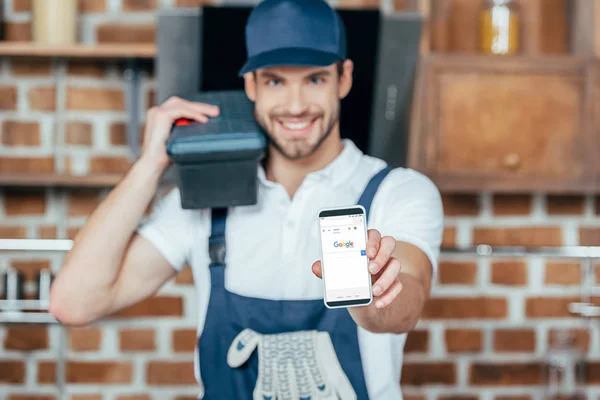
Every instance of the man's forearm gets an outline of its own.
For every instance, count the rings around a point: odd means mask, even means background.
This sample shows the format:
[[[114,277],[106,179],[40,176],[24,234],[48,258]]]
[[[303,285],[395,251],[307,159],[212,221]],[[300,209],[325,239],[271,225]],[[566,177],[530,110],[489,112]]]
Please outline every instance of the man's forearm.
[[[367,308],[366,312],[357,313],[353,315],[358,325],[372,332],[379,333],[395,333],[397,334],[409,332],[417,323],[422,311],[426,298],[426,292],[421,283],[414,276],[404,273],[400,273],[399,278],[402,284],[402,289],[399,295],[388,305],[382,309],[376,308],[376,298]]]
[[[81,307],[87,309],[104,307],[103,303],[109,300],[107,296],[118,275],[122,258],[131,237],[156,191],[162,172],[157,166],[147,160],[140,159],[132,167],[123,179],[89,217],[84,226],[78,233],[72,248],[67,254],[63,265],[52,286],[51,305],[57,312],[68,303],[71,308],[79,302],[89,303],[89,307],[85,304]]]

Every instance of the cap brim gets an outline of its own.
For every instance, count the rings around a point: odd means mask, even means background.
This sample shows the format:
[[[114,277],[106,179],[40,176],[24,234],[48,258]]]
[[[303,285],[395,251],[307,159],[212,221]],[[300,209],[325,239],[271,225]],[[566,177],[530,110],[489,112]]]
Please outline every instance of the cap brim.
[[[332,64],[341,59],[337,54],[301,48],[288,48],[270,51],[250,57],[240,71],[239,77],[246,73],[254,71],[260,68],[274,67],[279,66],[327,66]]]

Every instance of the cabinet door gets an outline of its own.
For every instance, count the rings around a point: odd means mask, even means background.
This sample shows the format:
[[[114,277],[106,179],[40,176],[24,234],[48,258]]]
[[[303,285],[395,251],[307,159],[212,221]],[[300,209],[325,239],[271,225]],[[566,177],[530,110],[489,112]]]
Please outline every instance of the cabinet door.
[[[421,111],[420,130],[414,134],[425,136],[427,140],[419,140],[425,169],[443,189],[454,190],[486,189],[507,191],[538,190],[555,191],[589,189],[589,181],[593,173],[593,161],[588,144],[590,123],[589,92],[586,88],[589,75],[584,63],[576,60],[506,58],[453,56],[449,57],[435,57],[425,66],[425,102]]]

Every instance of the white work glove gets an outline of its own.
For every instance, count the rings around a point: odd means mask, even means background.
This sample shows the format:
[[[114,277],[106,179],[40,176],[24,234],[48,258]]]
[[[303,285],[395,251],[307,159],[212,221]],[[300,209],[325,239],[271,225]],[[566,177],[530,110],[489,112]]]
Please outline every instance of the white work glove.
[[[250,357],[254,350],[258,347],[258,360],[259,368],[256,385],[253,394],[253,400],[275,399],[280,400],[316,399],[331,400],[341,399],[346,400],[357,399],[354,390],[342,369],[329,336],[328,332],[305,331],[277,334],[262,335],[250,329],[246,329],[236,336],[229,349],[227,359],[228,365],[233,368],[243,365]]]

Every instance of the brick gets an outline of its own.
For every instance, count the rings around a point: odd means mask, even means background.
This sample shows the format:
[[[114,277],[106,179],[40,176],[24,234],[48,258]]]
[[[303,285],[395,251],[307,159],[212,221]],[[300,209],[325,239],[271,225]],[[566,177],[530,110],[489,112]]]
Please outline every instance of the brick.
[[[536,334],[534,330],[528,329],[503,329],[494,331],[494,350],[497,352],[524,352],[531,353],[535,351],[536,343]]]
[[[32,10],[32,0],[13,0],[13,11],[16,12],[31,12]]]
[[[504,362],[496,364],[492,363],[474,362],[470,368],[470,375],[469,384],[479,386],[494,386],[539,385],[544,382],[544,365],[541,363],[530,362],[524,363],[510,363]]]
[[[30,22],[3,22],[4,28],[4,35],[3,40],[10,41],[32,41],[32,31]]]
[[[4,349],[8,350],[23,351],[45,350],[49,348],[49,343],[47,327],[43,326],[16,325],[7,327],[6,335],[4,339]]]
[[[0,110],[17,110],[17,91],[16,87],[2,86],[0,89]]]
[[[154,11],[157,7],[157,0],[122,0],[123,4],[122,6],[124,11]]]
[[[39,239],[57,239],[58,237],[57,231],[57,227],[55,226],[43,226],[39,227]]]
[[[55,396],[50,395],[30,394],[32,395],[24,394],[13,394],[8,396],[7,400],[56,400]]]
[[[481,330],[471,329],[447,329],[445,332],[446,349],[448,353],[474,353],[481,352],[483,348],[482,339],[482,334]]]
[[[197,341],[197,333],[196,329],[175,329],[172,334],[172,345],[173,351],[177,353],[184,352],[193,352],[195,349]]]
[[[146,382],[150,385],[169,385],[174,386],[179,385],[183,386],[188,385],[193,385],[197,384],[194,374],[194,365],[192,361],[187,362],[149,361],[146,365]]]
[[[403,393],[403,400],[426,400],[428,399],[424,396],[416,395],[404,395]]]
[[[54,157],[10,157],[0,156],[0,173],[53,173],[55,169]]]
[[[569,312],[568,307],[571,302],[581,302],[581,298],[577,297],[532,297],[526,299],[526,317],[531,318],[564,318],[573,317],[574,315]]]
[[[595,200],[595,214],[600,214],[600,197],[596,197]]]
[[[156,105],[156,93],[154,89],[151,88],[147,90],[146,97],[146,102],[147,108],[149,108],[155,105]]]
[[[408,334],[404,349],[404,353],[424,353],[428,352],[429,348],[429,330],[424,330],[418,329],[412,331]]]
[[[404,363],[402,369],[401,384],[404,386],[418,386],[433,385],[437,384],[442,385],[452,385],[456,384],[457,376],[455,364],[447,362],[443,363],[420,363],[411,362],[407,363]]]
[[[549,215],[582,215],[584,211],[584,197],[580,196],[570,195],[571,196],[563,195],[557,196],[553,195],[547,196],[547,211]]]
[[[37,88],[32,88],[28,91],[27,96],[29,104],[29,108],[32,110],[41,111],[56,111],[56,91],[54,87],[35,87]]]
[[[179,7],[194,7],[207,4],[211,4],[214,2],[211,0],[176,0],[176,6]]]
[[[444,227],[442,241],[442,248],[452,248],[456,247],[456,227]]]
[[[336,8],[343,9],[379,9],[381,0],[338,0]]]
[[[435,297],[429,299],[425,305],[422,315],[422,319],[499,319],[506,318],[508,306],[506,298],[494,297],[480,297],[458,298],[454,297],[450,298]]]
[[[101,344],[101,336],[102,334],[100,328],[96,327],[79,327],[75,328],[69,328],[68,334],[69,348],[73,351],[77,352],[90,351],[96,351],[100,350]]]
[[[179,285],[193,285],[194,283],[194,279],[192,269],[188,266],[187,266],[179,272],[175,278],[175,283]]]
[[[552,246],[562,246],[562,232],[560,227],[548,227],[500,228],[476,227],[473,231],[473,245],[486,244],[494,246],[524,246],[529,247]]]
[[[51,64],[49,60],[41,59],[34,59],[26,57],[22,58],[15,58],[10,60],[11,66],[11,72],[13,76],[21,77],[42,76],[50,76],[52,69]]]
[[[79,0],[79,13],[100,13],[108,11],[106,5],[106,0]]]
[[[600,228],[595,228],[581,227],[579,230],[579,246],[596,246],[600,245]]]
[[[56,383],[56,365],[54,361],[38,361],[37,376],[37,380],[36,378],[37,383],[44,384],[49,384]]]
[[[7,189],[5,192],[5,200],[4,202],[5,212],[7,216],[43,216],[46,212],[46,200],[45,191],[42,189],[19,188],[17,189]]]
[[[528,278],[527,273],[527,266],[525,262],[511,261],[504,261],[502,262],[493,262],[491,266],[491,279],[493,284],[511,286],[522,286],[527,285]]]
[[[68,200],[68,216],[89,216],[98,207],[102,200],[101,195],[101,190],[97,189],[75,189],[69,193]]]
[[[38,273],[43,270],[50,270],[50,261],[43,259],[36,260],[13,260],[10,264],[11,268],[23,274],[25,282],[36,282]]]
[[[476,283],[477,275],[477,264],[474,262],[457,262],[443,261],[439,263],[438,270],[439,283],[444,284],[451,284],[472,285]]]
[[[151,400],[151,397],[147,395],[140,394],[137,394],[133,395],[127,395],[117,396],[116,400]]]
[[[480,213],[478,196],[474,194],[442,194],[442,200],[445,216],[474,216]]]
[[[493,399],[498,400],[532,400],[531,396],[497,396]]]
[[[115,123],[111,124],[109,128],[109,132],[110,144],[114,146],[119,146],[126,145],[127,143],[126,131],[126,127],[124,123],[118,122],[120,123]]]
[[[551,262],[546,264],[545,269],[545,275],[544,282],[548,285],[579,285],[582,279],[581,272],[581,266],[579,263],[557,262]]]
[[[111,23],[97,25],[96,34],[96,41],[99,43],[155,43],[156,29],[155,24],[133,24]]]
[[[88,61],[76,60],[69,60],[67,67],[67,75],[81,77],[93,77],[100,78],[104,77],[106,72],[106,68],[103,64],[96,61],[92,62]]]
[[[568,330],[569,336],[567,340],[568,343],[571,344],[583,352],[588,352],[590,344],[590,331],[586,328],[570,328]],[[548,337],[548,348],[562,347],[564,345],[559,337],[559,334],[562,334],[563,329],[554,328],[549,330]]]
[[[23,239],[27,238],[26,228],[22,226],[0,226],[0,236],[4,239]]]
[[[72,240],[73,240],[77,237],[76,236],[81,228],[79,227],[70,227],[68,228],[67,229],[67,239]]]
[[[97,88],[75,87],[72,86],[67,88],[66,102],[66,106],[68,110],[91,111],[124,111],[125,109],[123,90],[110,88]]]
[[[82,122],[76,121],[71,121],[66,124],[65,131],[65,142],[69,145],[86,146],[90,147],[92,144],[93,126],[89,123]]]
[[[1,143],[5,146],[15,146],[38,147],[41,145],[40,138],[40,127],[38,122],[30,122],[6,120],[2,124],[2,132]]]
[[[152,351],[156,349],[155,338],[155,331],[151,329],[126,329],[119,332],[120,351],[124,352],[129,351]]]
[[[600,384],[600,362],[596,361],[590,362],[583,362],[583,367],[584,371],[583,372],[584,382],[591,385],[595,385]]]
[[[500,216],[506,216],[529,215],[532,209],[532,196],[528,195],[514,194],[497,194],[493,196],[492,201],[493,214]]]
[[[132,383],[133,368],[131,363],[125,362],[105,362],[81,361],[77,362],[73,361],[68,361],[66,367],[66,382],[76,384],[93,383],[116,384]]]
[[[133,163],[131,160],[126,157],[117,157],[100,156],[96,157],[92,157],[90,160],[90,173],[103,174],[123,174],[127,172],[131,167]]]
[[[122,310],[113,316],[116,317],[129,318],[140,317],[179,317],[183,316],[183,301],[182,297],[176,296],[168,296],[155,296],[144,300]]]
[[[7,384],[25,384],[25,362],[22,360],[7,360],[5,356],[3,356],[4,360],[0,360],[0,383]]]
[[[479,397],[475,395],[457,394],[452,394],[450,395],[445,395],[439,396],[438,395],[437,400],[477,400],[480,398]]]

